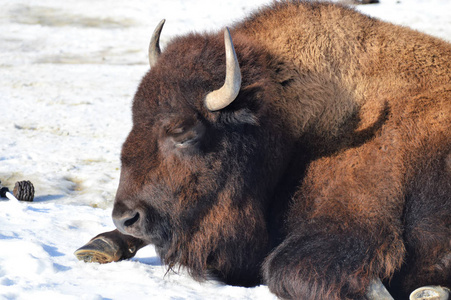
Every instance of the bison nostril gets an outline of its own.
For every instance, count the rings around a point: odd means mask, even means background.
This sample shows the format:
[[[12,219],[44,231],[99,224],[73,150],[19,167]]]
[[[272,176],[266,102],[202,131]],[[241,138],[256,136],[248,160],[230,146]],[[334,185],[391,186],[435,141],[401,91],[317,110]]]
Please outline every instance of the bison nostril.
[[[113,210],[113,221],[115,225],[120,232],[124,234],[129,235],[139,234],[142,228],[140,223],[141,217],[146,215],[141,211],[134,210],[130,210],[122,211],[119,206],[115,206]]]
[[[138,221],[138,220],[140,216],[141,215],[137,212],[132,218],[125,221],[124,224],[125,227],[131,226]]]

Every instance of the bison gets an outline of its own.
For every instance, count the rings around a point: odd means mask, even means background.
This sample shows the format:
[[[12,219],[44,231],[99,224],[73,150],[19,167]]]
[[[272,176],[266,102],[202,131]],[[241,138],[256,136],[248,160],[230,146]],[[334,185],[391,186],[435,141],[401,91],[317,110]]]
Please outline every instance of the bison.
[[[443,40],[366,16],[346,6],[324,2],[302,1],[280,1],[263,8],[222,32],[189,34],[174,38],[162,52],[158,42],[164,21],[156,28],[149,47],[150,70],[143,78],[133,99],[133,126],[122,148],[120,181],[112,214],[117,230],[100,234],[75,253],[85,261],[111,262],[132,257],[144,245],[153,244],[163,263],[170,267],[185,267],[194,278],[202,280],[211,275],[231,285],[248,286],[264,283],[279,297],[285,299],[359,299],[368,296],[384,284],[394,297],[407,297],[414,289],[427,285],[443,286],[443,293],[451,284],[451,46]]]

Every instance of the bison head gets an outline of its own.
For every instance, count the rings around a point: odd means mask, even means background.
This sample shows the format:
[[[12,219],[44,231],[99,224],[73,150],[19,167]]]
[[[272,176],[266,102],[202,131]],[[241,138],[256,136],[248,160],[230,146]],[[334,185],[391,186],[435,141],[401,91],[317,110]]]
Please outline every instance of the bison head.
[[[151,68],[142,80],[134,98],[133,107],[133,127],[123,146],[121,157],[122,165],[120,182],[113,210],[113,219],[118,229],[125,234],[134,236],[154,245],[163,261],[170,266],[177,264],[188,268],[193,276],[201,279],[209,268],[228,283],[254,284],[259,272],[259,265],[269,249],[268,236],[268,213],[270,200],[274,193],[274,187],[284,162],[280,160],[284,136],[280,132],[280,120],[271,115],[274,111],[268,103],[276,94],[266,67],[268,56],[253,46],[251,42],[238,38],[236,53],[228,29],[223,39],[221,35],[193,34],[177,38],[161,53],[158,43],[162,22],[155,31],[150,45],[149,56]]]

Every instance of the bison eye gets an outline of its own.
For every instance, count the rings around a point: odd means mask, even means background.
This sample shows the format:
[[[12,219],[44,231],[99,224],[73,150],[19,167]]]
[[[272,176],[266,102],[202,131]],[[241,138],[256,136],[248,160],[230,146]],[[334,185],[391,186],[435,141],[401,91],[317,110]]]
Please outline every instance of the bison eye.
[[[190,147],[198,143],[201,139],[205,131],[205,127],[201,122],[193,126],[182,126],[174,129],[168,134],[174,143],[175,147],[180,149]]]

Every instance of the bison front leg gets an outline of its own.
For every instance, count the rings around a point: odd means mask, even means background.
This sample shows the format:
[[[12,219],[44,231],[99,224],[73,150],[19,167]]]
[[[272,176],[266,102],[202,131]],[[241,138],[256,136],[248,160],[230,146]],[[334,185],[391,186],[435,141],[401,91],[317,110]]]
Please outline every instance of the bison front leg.
[[[282,244],[273,251],[266,260],[263,269],[264,278],[270,290],[282,299],[391,299],[386,289],[380,289],[381,285],[374,285],[379,279],[389,276],[401,263],[404,253],[404,247],[400,239],[392,234],[382,233],[380,228],[374,228],[374,232],[363,230],[359,228],[344,230],[330,230],[331,226],[339,229],[340,225],[331,225],[326,219],[314,224],[303,225],[296,231],[291,233]],[[380,294],[374,297],[374,286],[381,290]]]
[[[134,256],[138,250],[146,245],[144,241],[121,233],[117,230],[113,230],[113,231],[102,233],[93,238],[85,245],[75,251],[75,256],[80,260],[87,262],[109,263],[130,258]]]

